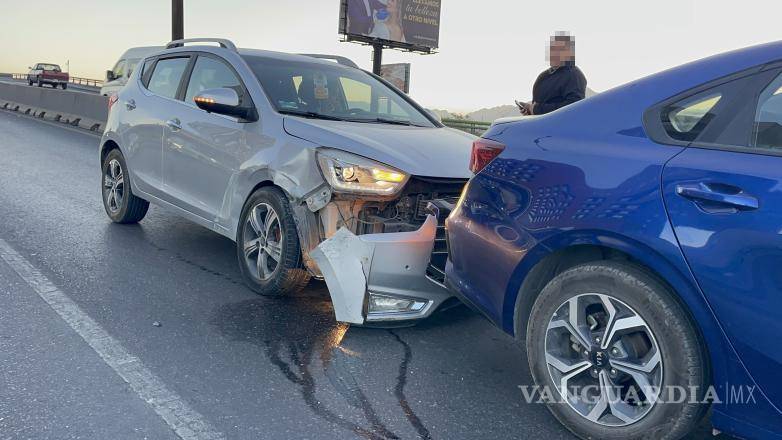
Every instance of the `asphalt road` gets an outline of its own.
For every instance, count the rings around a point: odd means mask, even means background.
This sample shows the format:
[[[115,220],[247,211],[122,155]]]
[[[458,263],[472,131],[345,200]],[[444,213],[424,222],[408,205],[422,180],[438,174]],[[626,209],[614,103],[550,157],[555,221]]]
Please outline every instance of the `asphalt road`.
[[[301,296],[275,299],[256,296],[241,284],[232,242],[155,206],[139,225],[113,225],[102,210],[96,137],[7,112],[0,112],[0,239],[34,267],[161,382],[225,438],[248,439],[422,438],[445,439],[572,438],[540,404],[525,404],[519,386],[531,384],[524,356],[513,340],[464,307],[453,308],[415,327],[391,330],[354,328],[335,323],[326,285],[315,280]],[[175,433],[154,408],[156,402],[146,401],[111,368],[105,354],[99,355],[36,293],[36,289],[0,258],[0,439],[44,438],[61,439],[176,439]],[[711,438],[706,423],[693,438]]]

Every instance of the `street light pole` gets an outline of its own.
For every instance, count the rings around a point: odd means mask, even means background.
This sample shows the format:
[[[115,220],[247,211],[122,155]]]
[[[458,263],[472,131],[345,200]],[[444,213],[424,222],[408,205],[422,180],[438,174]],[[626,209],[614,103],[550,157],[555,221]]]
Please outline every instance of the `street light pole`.
[[[383,44],[375,43],[372,45],[373,49],[373,73],[377,75],[381,75],[382,58],[383,48]]]
[[[184,31],[183,8],[183,0],[172,0],[172,40],[180,40],[184,38]]]

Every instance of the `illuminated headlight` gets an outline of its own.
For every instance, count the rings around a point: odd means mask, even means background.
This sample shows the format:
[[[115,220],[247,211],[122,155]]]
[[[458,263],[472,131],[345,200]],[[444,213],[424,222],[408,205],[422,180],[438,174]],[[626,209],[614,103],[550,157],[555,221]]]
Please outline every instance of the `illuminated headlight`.
[[[388,196],[392,196],[403,188],[409,177],[406,173],[388,166],[357,155],[351,154],[340,150],[323,148],[317,151],[318,163],[325,178],[335,192]]]
[[[371,314],[376,313],[393,313],[416,312],[421,310],[428,303],[424,300],[418,300],[410,298],[402,298],[379,294],[370,292],[369,297],[369,308],[368,312]]]

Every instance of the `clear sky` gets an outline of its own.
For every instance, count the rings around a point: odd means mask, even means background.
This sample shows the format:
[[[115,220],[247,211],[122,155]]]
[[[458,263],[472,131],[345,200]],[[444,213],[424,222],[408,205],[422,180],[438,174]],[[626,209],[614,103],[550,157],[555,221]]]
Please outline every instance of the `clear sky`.
[[[546,66],[544,50],[550,34],[560,30],[571,31],[577,40],[577,63],[586,75],[591,89],[601,91],[681,63],[731,49],[781,39],[782,0],[659,0],[649,1],[627,0],[442,0],[440,53],[425,56],[388,50],[384,52],[384,62],[412,62],[411,96],[427,107],[463,111],[513,103],[513,98],[529,99],[533,80]],[[69,59],[71,75],[101,79],[127,47],[164,44],[170,37],[170,0],[81,0],[66,2],[61,0],[3,1],[0,6],[0,72],[24,72],[33,62],[55,62],[64,66]],[[185,37],[214,36],[230,38],[240,46],[292,52],[333,53],[350,57],[364,68],[371,68],[371,49],[356,44],[340,42],[337,33],[339,0],[185,0]]]

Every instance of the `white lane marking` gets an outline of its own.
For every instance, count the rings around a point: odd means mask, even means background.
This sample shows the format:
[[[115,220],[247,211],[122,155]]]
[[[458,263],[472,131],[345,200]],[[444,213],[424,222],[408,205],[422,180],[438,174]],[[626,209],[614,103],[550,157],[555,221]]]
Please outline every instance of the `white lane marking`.
[[[207,423],[203,416],[190,407],[182,398],[172,391],[137,358],[130,353],[77,305],[4,240],[0,238],[0,257],[78,334],[90,345],[93,349],[172,429],[183,440],[223,440],[225,436]]]

